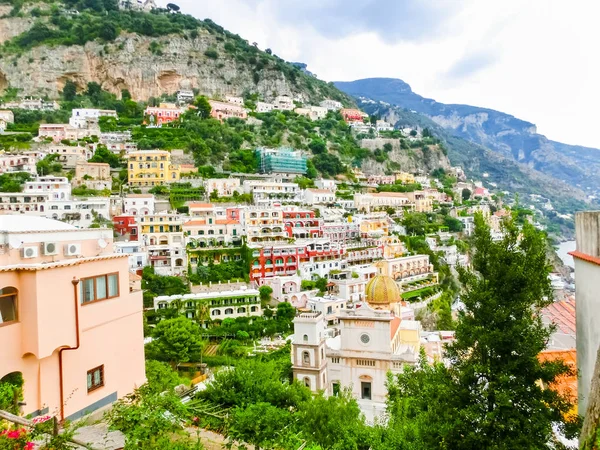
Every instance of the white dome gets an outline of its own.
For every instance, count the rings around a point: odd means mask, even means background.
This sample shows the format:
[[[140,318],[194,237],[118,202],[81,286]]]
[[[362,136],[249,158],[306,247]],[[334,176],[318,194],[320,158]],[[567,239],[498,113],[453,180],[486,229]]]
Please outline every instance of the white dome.
[[[9,214],[7,215],[0,215],[0,232],[19,232],[42,231],[68,231],[77,229],[75,226],[56,220],[35,216],[23,214]]]

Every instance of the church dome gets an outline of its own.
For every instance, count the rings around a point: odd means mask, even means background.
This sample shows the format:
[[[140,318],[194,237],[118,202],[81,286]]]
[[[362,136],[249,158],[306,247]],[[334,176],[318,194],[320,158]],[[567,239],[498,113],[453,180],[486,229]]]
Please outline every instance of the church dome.
[[[396,282],[391,277],[383,275],[377,275],[367,283],[365,290],[366,300],[369,305],[376,309],[389,308],[391,304],[396,303],[401,301],[401,292]]]

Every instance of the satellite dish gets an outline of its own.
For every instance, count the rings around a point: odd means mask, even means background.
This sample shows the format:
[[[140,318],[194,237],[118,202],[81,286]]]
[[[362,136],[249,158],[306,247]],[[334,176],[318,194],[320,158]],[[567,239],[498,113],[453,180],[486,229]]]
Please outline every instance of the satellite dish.
[[[9,246],[13,249],[20,249],[23,243],[19,237],[15,236],[10,236],[9,234],[8,242]]]
[[[107,247],[108,243],[102,238],[101,237],[98,241],[98,243],[99,247],[103,249]]]

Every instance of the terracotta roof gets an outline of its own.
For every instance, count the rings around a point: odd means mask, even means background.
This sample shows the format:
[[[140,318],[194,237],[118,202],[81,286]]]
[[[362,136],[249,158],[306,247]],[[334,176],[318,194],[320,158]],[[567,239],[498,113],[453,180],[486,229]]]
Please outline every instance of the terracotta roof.
[[[189,208],[213,208],[213,204],[209,203],[200,203],[192,202],[188,204]]]
[[[598,265],[600,265],[600,259],[599,257],[595,257],[582,252],[577,251],[573,251],[568,253],[570,255],[577,259],[578,259]]]
[[[142,277],[135,273],[131,272],[129,272],[129,281],[137,281],[142,280]]]
[[[236,225],[240,223],[239,221],[231,219],[224,219],[222,220],[216,220],[213,225]],[[195,226],[206,225],[207,223],[206,219],[196,219],[184,223],[184,226]]]
[[[394,338],[400,326],[401,322],[401,318],[399,317],[394,317],[390,323],[390,339]]]
[[[556,324],[558,332],[575,336],[576,333],[576,314],[575,299],[571,298],[567,300],[553,303],[542,310],[543,317]]]
[[[561,350],[543,351],[538,356],[541,362],[562,360],[565,364],[571,368],[572,372],[571,374],[558,377],[549,387],[570,400],[574,405],[573,409],[566,414],[567,416],[576,415],[577,413],[577,374],[576,351],[575,349],[571,349],[567,350]]]
[[[198,226],[207,224],[205,219],[198,219],[196,220],[192,220],[184,223],[183,226]]]

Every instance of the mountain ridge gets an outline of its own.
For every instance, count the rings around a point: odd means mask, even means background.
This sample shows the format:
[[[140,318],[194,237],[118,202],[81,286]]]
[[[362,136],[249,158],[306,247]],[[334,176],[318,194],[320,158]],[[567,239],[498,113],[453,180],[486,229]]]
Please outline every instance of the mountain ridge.
[[[575,187],[583,189],[587,194],[600,195],[600,150],[588,147],[566,144],[550,140],[537,132],[535,124],[519,119],[512,115],[492,109],[462,104],[445,104],[421,96],[413,92],[409,84],[400,79],[390,78],[369,78],[348,82],[333,82],[337,87],[351,95],[389,103],[424,115],[455,135],[468,140],[548,175],[559,179]]]
[[[0,5],[0,24],[5,31],[0,36],[0,92],[12,88],[24,96],[47,96],[54,99],[58,98],[66,80],[74,81],[79,89],[85,89],[87,82],[96,82],[109,92],[120,95],[122,90],[128,90],[134,100],[145,100],[165,94],[170,96],[185,85],[212,97],[241,96],[246,92],[257,92],[267,101],[284,94],[310,102],[329,97],[354,107],[354,100],[331,85],[307,74],[268,51],[263,51],[237,35],[229,32],[208,19],[200,20],[188,15],[156,11],[151,13],[118,9],[95,10],[84,6],[75,14],[67,8],[40,2],[29,2],[11,9],[8,5]],[[34,20],[29,20],[34,10],[38,12]],[[109,1],[105,1],[111,9],[116,7]]]

